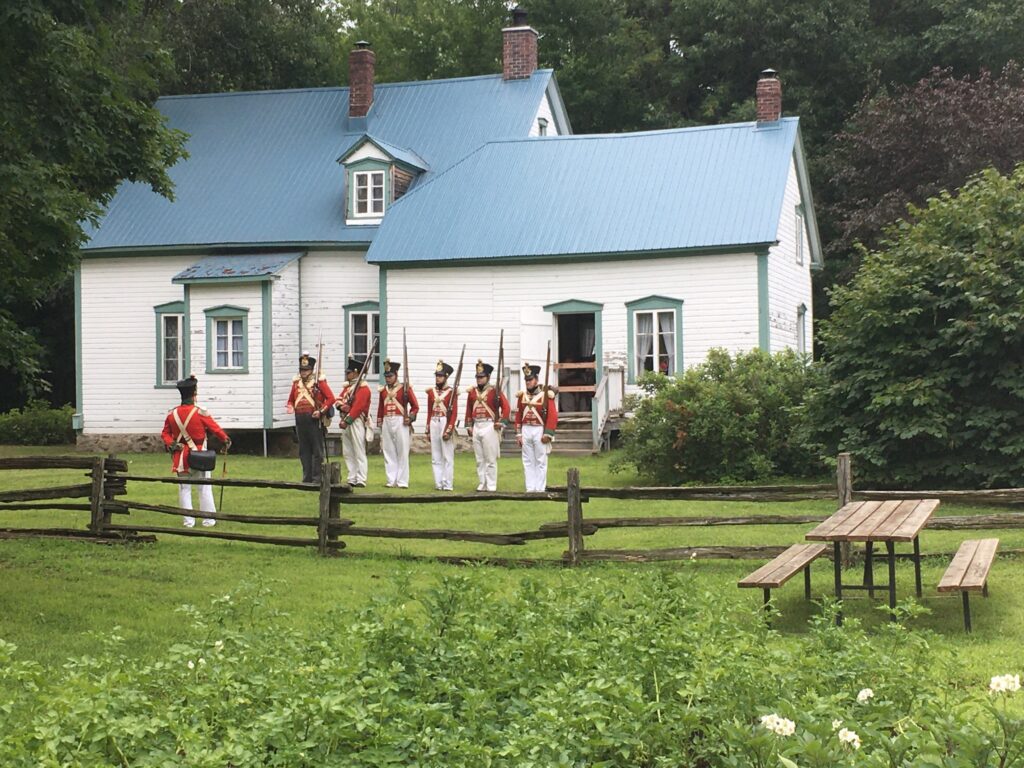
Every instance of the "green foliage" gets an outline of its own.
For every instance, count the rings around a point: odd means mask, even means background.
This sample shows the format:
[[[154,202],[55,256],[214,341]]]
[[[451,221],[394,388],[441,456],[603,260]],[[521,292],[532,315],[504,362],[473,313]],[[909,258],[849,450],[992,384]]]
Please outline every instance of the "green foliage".
[[[0,6],[0,190],[0,249],[5,263],[0,275],[0,369],[16,372],[21,390],[34,394],[44,389],[38,380],[39,345],[18,314],[19,307],[42,299],[68,274],[84,237],[83,222],[93,222],[123,179],[146,183],[158,192],[170,197],[172,184],[165,170],[183,155],[184,136],[167,128],[162,117],[150,104],[166,60],[161,48],[121,33],[124,19],[138,12],[134,2],[26,0]]]
[[[75,435],[72,425],[73,407],[69,405],[57,409],[51,408],[47,402],[35,399],[21,409],[14,409],[5,413],[0,413],[0,444],[11,445],[64,445],[75,442]]]
[[[882,250],[864,254],[864,262],[851,285],[834,291],[835,314],[820,329],[827,352],[824,364],[825,382],[816,390],[808,408],[822,452],[831,455],[838,449],[855,453],[857,478],[897,486],[939,487],[1016,486],[1024,485],[1024,166],[1020,167],[1009,177],[990,169],[968,183],[957,195],[942,193],[923,209],[911,208],[912,221],[894,227]]]
[[[1011,693],[997,695],[945,685],[954,659],[931,648],[929,637],[892,624],[870,637],[853,620],[836,629],[829,610],[814,622],[807,638],[784,644],[753,611],[694,588],[693,569],[586,577],[575,590],[525,577],[515,588],[495,594],[481,571],[467,571],[418,589],[400,572],[366,610],[334,613],[312,631],[294,631],[285,618],[262,607],[268,589],[256,583],[214,599],[208,609],[182,608],[192,628],[190,641],[172,646],[159,662],[135,663],[115,630],[97,655],[70,660],[58,670],[16,660],[14,646],[0,641],[0,705],[7,726],[0,733],[0,761],[8,768],[66,765],[197,766],[461,766],[776,765],[780,756],[799,765],[939,765],[955,768],[986,764],[985,758],[1021,753],[1023,720]],[[759,723],[771,712],[795,721],[793,736],[778,737]],[[858,750],[840,743],[835,721],[859,736]]]
[[[798,408],[814,374],[804,358],[789,350],[772,355],[756,350],[733,357],[725,350],[713,349],[704,364],[691,368],[675,380],[651,373],[639,381],[646,395],[633,401],[634,418],[622,426],[623,450],[617,461],[617,467],[631,466],[643,477],[657,483],[676,484],[689,481],[726,482],[761,480],[778,475],[805,476],[820,471],[823,467],[799,439],[802,418]]]

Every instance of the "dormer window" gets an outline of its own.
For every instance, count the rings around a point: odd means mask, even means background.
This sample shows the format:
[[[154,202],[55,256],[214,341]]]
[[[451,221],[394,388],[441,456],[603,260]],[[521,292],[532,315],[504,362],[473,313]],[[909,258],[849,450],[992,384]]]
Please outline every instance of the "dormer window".
[[[385,207],[385,171],[355,171],[353,175],[354,199],[353,216],[357,218],[378,218],[383,216]]]

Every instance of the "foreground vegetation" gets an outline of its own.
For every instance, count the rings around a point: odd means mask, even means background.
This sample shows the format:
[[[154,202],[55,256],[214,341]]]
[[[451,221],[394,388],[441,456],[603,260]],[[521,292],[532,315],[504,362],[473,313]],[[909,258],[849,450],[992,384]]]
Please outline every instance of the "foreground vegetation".
[[[776,750],[802,765],[879,764],[889,749],[908,752],[893,764],[996,765],[1000,730],[996,718],[1013,698],[986,694],[991,676],[1019,673],[1024,621],[1024,579],[1018,558],[1001,554],[993,568],[991,598],[973,601],[975,634],[964,635],[959,600],[933,590],[948,558],[925,558],[923,606],[910,601],[911,565],[898,563],[902,622],[892,626],[876,601],[855,597],[844,605],[847,625],[834,630],[827,605],[805,603],[799,584],[778,590],[772,630],[755,617],[762,595],[734,586],[757,562],[712,560],[654,565],[590,565],[577,569],[446,566],[427,557],[449,554],[559,558],[566,542],[555,540],[505,548],[460,542],[351,539],[341,558],[319,558],[313,550],[162,536],[157,544],[126,546],[37,539],[0,541],[0,714],[0,764],[7,765],[504,765],[777,765]],[[479,504],[363,506],[341,512],[364,525],[510,531],[565,518],[562,504]],[[586,546],[631,548],[723,544],[787,544],[801,540],[809,525],[601,530]],[[585,516],[828,514],[835,506],[830,500],[779,504],[608,501],[586,503]],[[225,491],[223,510],[309,516],[314,495],[231,488]],[[610,456],[553,460],[552,480],[579,465],[584,485],[632,484],[635,476],[607,473]],[[295,479],[298,461],[232,455],[228,476]],[[85,512],[6,512],[4,526],[85,526]],[[4,489],[80,482],[81,471],[0,473]],[[173,486],[130,482],[131,499],[173,504]],[[924,532],[923,553],[952,552],[966,532]],[[166,455],[129,456],[131,474],[165,475]],[[521,467],[513,457],[500,465],[501,488],[522,490]],[[430,488],[429,457],[414,455],[411,490]],[[760,725],[760,718],[774,713],[795,723],[793,736],[781,736]],[[475,487],[471,457],[457,456],[456,488]],[[831,568],[821,563],[812,569],[815,596],[831,592]],[[1024,533],[1001,531],[1004,550],[1024,548]],[[858,751],[831,729],[833,718],[862,741]],[[177,518],[133,513],[131,520],[177,526]],[[870,708],[855,702],[862,687],[875,691]],[[0,455],[39,454],[45,449],[3,449]],[[371,479],[383,477],[379,457],[371,458]],[[944,515],[982,511],[943,505]],[[220,523],[216,530],[241,530],[238,524]]]

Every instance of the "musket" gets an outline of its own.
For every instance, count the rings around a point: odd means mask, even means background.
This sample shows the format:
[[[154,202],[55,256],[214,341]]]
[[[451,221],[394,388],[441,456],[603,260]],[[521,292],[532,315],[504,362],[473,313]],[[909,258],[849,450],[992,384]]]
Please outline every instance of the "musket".
[[[314,374],[314,383],[312,389],[314,393],[314,405],[316,410],[320,412],[319,424],[323,446],[323,462],[327,462],[329,453],[327,438],[326,414],[327,408],[321,409],[319,400],[322,396],[319,385],[323,361],[323,351],[322,330],[318,338],[317,362]]]
[[[495,428],[499,426],[501,415],[501,377],[503,366],[504,357],[503,340],[504,329],[500,331],[497,374],[495,383],[496,395],[496,403],[494,419]]]
[[[459,361],[457,366],[454,385],[452,389],[452,395],[446,407],[446,411],[445,432],[451,425],[451,417],[459,395],[459,385],[463,368],[463,362],[466,345],[464,344],[461,352]]]
[[[358,389],[364,380],[379,342],[379,338],[375,337],[365,359],[359,374],[352,387],[347,391],[345,396],[338,401],[344,405],[350,403]]]
[[[406,331],[403,326],[403,359],[402,363],[403,377],[403,417],[409,428],[410,432],[413,432],[411,423],[408,423],[409,415],[409,375],[406,336]]]
[[[549,399],[548,395],[551,354],[551,340],[547,341],[547,351],[545,367],[545,374],[543,388],[543,424],[546,430],[547,424],[547,420],[549,408]]]

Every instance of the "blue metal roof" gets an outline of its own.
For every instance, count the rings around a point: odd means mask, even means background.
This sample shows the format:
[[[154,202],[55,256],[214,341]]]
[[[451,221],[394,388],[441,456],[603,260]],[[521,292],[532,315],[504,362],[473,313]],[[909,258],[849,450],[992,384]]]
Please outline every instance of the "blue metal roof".
[[[217,280],[234,280],[257,281],[269,279],[277,275],[289,264],[302,256],[302,252],[283,253],[209,256],[201,259],[172,278],[172,282],[181,284]]]
[[[424,171],[429,169],[429,165],[413,151],[405,148],[399,147],[370,135],[364,134],[356,139],[343,153],[337,160],[344,164],[348,157],[366,142],[374,145],[393,159]]]
[[[798,135],[798,118],[785,118],[769,126],[745,123],[628,134],[565,136],[491,142],[394,203],[366,255],[369,262],[390,263],[715,249],[775,243],[788,173]]]
[[[355,140],[368,133],[392,146],[412,149],[435,171],[445,168],[489,140],[526,136],[552,76],[551,70],[538,70],[530,78],[505,82],[500,75],[376,85],[374,102],[366,119],[348,119],[348,88],[332,88],[163,97],[156,102],[171,127],[188,132],[188,158],[169,170],[175,185],[175,202],[167,201],[142,184],[126,183],[119,188],[97,230],[86,229],[91,238],[83,250],[116,249],[138,250],[178,246],[366,243],[374,237],[376,226],[345,226],[344,168],[335,161]]]

